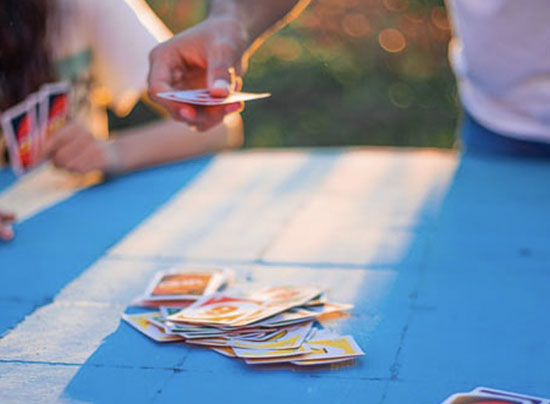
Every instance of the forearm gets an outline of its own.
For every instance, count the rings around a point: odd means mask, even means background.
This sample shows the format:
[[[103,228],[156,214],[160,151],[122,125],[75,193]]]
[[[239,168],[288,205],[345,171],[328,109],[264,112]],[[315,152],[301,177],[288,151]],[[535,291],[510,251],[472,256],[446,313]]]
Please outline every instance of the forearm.
[[[119,132],[117,137],[111,142],[116,154],[118,167],[113,168],[115,172],[128,172],[143,168],[185,159],[233,147],[239,146],[242,141],[242,130],[240,116],[236,115],[229,117],[228,122],[217,126],[205,132],[192,131],[187,125],[173,121],[163,121],[135,129]]]
[[[229,17],[233,18],[240,23],[244,31],[247,43],[247,48],[252,51],[256,49],[264,39],[299,15],[304,8],[309,4],[310,0],[212,0],[209,17]]]

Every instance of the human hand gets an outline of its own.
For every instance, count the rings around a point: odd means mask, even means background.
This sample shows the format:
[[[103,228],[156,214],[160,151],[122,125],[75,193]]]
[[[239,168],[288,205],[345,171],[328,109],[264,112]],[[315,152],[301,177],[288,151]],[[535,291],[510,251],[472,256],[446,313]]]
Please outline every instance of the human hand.
[[[222,106],[199,106],[166,100],[158,97],[156,93],[189,89],[208,88],[213,97],[226,97],[232,91],[241,90],[243,66],[246,62],[244,56],[248,43],[246,31],[238,20],[229,16],[211,16],[199,24],[175,36],[171,39],[159,45],[150,53],[149,97],[165,107],[174,119],[185,122],[202,131],[221,123],[225,115],[243,110],[244,103],[235,103]]]
[[[11,240],[14,236],[12,225],[15,220],[15,216],[11,213],[0,210],[0,239],[6,241]]]
[[[118,157],[113,145],[107,142],[94,138],[92,134],[85,128],[81,125],[76,123],[69,123],[51,135],[46,144],[42,158],[50,158],[53,163],[56,167],[83,174],[94,170],[109,171],[113,171],[119,164]]]

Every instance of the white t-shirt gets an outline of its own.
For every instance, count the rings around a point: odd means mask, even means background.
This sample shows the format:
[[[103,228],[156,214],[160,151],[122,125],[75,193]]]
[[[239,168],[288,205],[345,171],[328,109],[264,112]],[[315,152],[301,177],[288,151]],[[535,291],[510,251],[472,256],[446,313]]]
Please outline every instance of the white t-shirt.
[[[490,129],[507,136],[550,143],[550,0],[446,0],[452,15],[455,35],[450,45],[450,58],[457,77],[461,99],[468,112],[481,123]]]
[[[171,35],[168,30],[152,12],[144,0],[57,0],[61,29],[52,34],[53,55],[60,78],[72,81],[75,88],[75,97],[73,104],[76,114],[76,118],[86,123],[95,134],[100,136],[107,134],[105,107],[109,107],[119,114],[124,115],[130,111],[146,88],[146,81],[148,69],[148,53],[160,41],[168,39]]]
[[[169,38],[171,34],[143,0],[57,0],[56,18],[51,35],[52,58],[59,80],[69,80],[73,86],[73,97],[71,101],[71,107],[74,119],[87,126],[95,136],[106,137],[108,133],[106,107],[111,107],[119,116],[129,112],[146,89],[146,82],[148,70],[148,54],[156,44]],[[0,168],[2,164],[3,146],[3,139],[0,139]]]

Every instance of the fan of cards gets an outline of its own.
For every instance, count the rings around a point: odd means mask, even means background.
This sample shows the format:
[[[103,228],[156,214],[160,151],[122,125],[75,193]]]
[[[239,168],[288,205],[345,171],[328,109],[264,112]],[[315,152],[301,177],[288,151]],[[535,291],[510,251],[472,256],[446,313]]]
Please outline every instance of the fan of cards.
[[[328,302],[324,290],[314,286],[286,286],[268,287],[242,296],[218,291],[232,279],[232,271],[219,269],[193,269],[189,268],[159,273],[153,280],[143,296],[134,301],[133,306],[157,307],[157,311],[137,314],[123,314],[123,319],[138,330],[157,342],[171,342],[178,341],[209,348],[225,356],[242,359],[248,364],[288,363],[301,366],[326,364],[348,361],[364,354],[351,335],[341,336],[323,329],[319,321],[351,309],[353,305]]]
[[[497,390],[485,387],[478,387],[471,392],[465,393],[457,393],[445,400],[443,404],[522,404],[550,404],[550,400],[526,395],[518,393],[514,393],[505,391]]]
[[[214,106],[225,105],[233,103],[255,100],[270,97],[271,93],[259,93],[237,92],[232,92],[226,97],[212,97],[207,89],[197,89],[193,90],[157,93],[157,95],[162,98],[173,101],[203,106]]]
[[[38,159],[49,135],[64,125],[68,119],[70,104],[70,83],[60,82],[43,85],[39,91],[30,95],[22,102],[3,112],[1,118],[3,132],[7,143],[12,168],[17,175],[27,172],[39,163]]]

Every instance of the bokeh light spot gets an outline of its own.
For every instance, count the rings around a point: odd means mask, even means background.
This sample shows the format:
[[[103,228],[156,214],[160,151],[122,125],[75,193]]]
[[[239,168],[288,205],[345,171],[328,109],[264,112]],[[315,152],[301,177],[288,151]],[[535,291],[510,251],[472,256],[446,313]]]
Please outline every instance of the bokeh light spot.
[[[346,14],[342,20],[342,28],[344,32],[348,35],[352,37],[363,37],[368,35],[372,32],[372,28],[367,18],[363,14],[359,13],[349,13],[351,14]]]
[[[278,58],[284,61],[288,62],[293,61],[297,59],[301,56],[302,52],[302,48],[296,39],[289,37],[278,37],[272,45],[273,54]]]
[[[407,10],[408,8],[408,0],[383,0],[384,7],[390,11],[397,12],[402,12]]]
[[[381,47],[386,51],[392,53],[398,53],[404,50],[406,46],[406,40],[403,34],[398,30],[394,28],[386,28],[379,33],[378,37],[378,41]]]
[[[400,108],[407,108],[411,106],[413,99],[413,95],[412,90],[408,84],[400,82],[392,84],[389,88],[388,92],[388,96],[392,104]]]
[[[450,24],[445,9],[442,7],[435,7],[431,12],[431,20],[432,22],[438,29],[446,31],[450,30]]]

